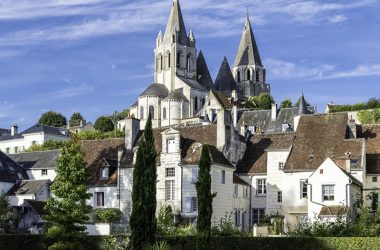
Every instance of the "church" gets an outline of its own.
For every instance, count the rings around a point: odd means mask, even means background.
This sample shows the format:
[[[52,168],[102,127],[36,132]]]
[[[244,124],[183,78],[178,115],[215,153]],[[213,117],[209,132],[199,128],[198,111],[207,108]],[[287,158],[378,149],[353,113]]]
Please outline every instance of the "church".
[[[234,99],[243,105],[250,96],[257,96],[261,93],[270,92],[270,85],[266,83],[266,72],[262,63],[249,18],[247,17],[236,58],[232,70],[225,57],[222,63],[215,82],[212,79],[205,59],[202,52],[197,50],[195,34],[191,31],[187,32],[178,0],[174,0],[164,35],[160,30],[156,40],[156,47],[154,51],[155,61],[154,82],[139,96],[137,101],[130,108],[130,115],[140,120],[140,127],[143,129],[150,113],[154,128],[176,125],[186,125],[200,122],[206,118],[211,120],[214,114],[201,112],[209,98],[211,92],[223,98],[231,100],[234,90],[238,97]]]

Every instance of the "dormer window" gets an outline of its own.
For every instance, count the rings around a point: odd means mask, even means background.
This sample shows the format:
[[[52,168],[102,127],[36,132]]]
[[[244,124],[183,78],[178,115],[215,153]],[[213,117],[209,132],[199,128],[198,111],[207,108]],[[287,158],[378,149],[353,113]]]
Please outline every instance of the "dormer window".
[[[109,167],[105,166],[107,167],[103,167],[101,170],[101,171],[100,175],[101,179],[108,179],[109,177]]]
[[[176,147],[175,140],[173,139],[168,139],[167,142],[167,153],[172,153],[176,152]]]

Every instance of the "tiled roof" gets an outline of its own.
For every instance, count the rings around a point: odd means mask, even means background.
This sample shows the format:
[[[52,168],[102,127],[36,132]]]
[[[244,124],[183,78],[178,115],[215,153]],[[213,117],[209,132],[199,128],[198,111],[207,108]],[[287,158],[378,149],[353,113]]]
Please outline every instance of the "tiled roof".
[[[14,183],[19,180],[28,178],[27,177],[27,175],[22,167],[14,161],[8,156],[4,153],[0,151],[0,182],[13,183]]]
[[[342,215],[347,213],[347,208],[343,206],[323,206],[320,211],[319,216],[331,216]]]
[[[267,150],[290,150],[295,137],[295,133],[277,133],[275,134],[257,134],[252,136],[250,140],[247,144],[247,148],[242,160],[238,162],[237,167],[237,173],[253,173],[262,174],[267,173]]]
[[[56,167],[57,160],[60,155],[61,150],[48,150],[48,151],[26,152],[17,154],[13,154],[9,155],[9,157],[19,164],[25,169],[55,169]]]
[[[8,195],[30,195],[28,194],[34,195],[40,192],[44,187],[50,183],[50,180],[23,180],[18,184],[17,184],[10,189],[8,193]]]
[[[161,97],[163,98],[167,96],[169,92],[165,85],[164,84],[154,83],[150,85],[140,96],[156,96]]]
[[[188,102],[189,101],[183,93],[183,90],[181,89],[176,89],[169,93],[169,95],[165,98],[163,99],[166,100],[170,100],[181,101]]]
[[[380,174],[380,125],[363,125],[361,128],[361,132],[360,137],[365,138],[366,142],[366,173],[369,174]]]

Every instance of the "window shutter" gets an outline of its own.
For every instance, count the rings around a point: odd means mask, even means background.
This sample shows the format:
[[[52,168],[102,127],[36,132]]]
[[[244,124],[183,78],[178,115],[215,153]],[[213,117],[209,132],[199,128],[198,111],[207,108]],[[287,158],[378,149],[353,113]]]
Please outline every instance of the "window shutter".
[[[191,197],[186,197],[185,200],[185,211],[186,213],[190,213],[192,212],[192,208],[191,210],[192,207],[191,204],[192,206],[191,201]]]

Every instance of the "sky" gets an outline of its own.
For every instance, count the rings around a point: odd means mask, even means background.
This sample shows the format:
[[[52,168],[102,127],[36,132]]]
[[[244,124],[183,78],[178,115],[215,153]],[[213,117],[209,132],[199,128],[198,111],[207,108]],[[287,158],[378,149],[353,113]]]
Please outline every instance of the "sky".
[[[97,117],[127,108],[136,101],[138,95],[153,82],[153,71],[155,39],[160,29],[164,32],[171,8],[172,0],[0,0],[0,127],[7,128],[17,123],[21,130],[36,124],[42,113],[51,110],[59,112],[68,117],[74,112],[79,112],[89,121],[94,122]],[[337,0],[331,1],[309,0],[180,0],[187,31],[192,29],[197,40],[197,48],[203,52],[214,80],[224,56],[233,64],[248,11],[262,59],[267,72],[267,80],[271,85],[271,93],[278,103],[287,97],[295,101],[303,91],[308,102],[318,106],[319,112],[323,112],[328,101],[343,104],[363,102],[372,97],[379,97],[380,85],[380,0]]]

